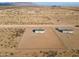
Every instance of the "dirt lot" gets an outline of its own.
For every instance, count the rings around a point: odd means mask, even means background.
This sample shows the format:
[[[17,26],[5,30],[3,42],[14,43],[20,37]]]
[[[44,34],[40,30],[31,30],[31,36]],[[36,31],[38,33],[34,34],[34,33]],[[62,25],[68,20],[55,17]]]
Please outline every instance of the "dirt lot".
[[[34,48],[39,49],[37,48],[42,49],[49,48],[47,49],[51,48],[52,49],[59,48],[63,49],[64,47],[61,42],[55,34],[53,30],[52,24],[51,26],[49,25],[50,26],[42,25],[36,25],[38,26],[34,25],[32,26],[30,25],[25,27],[27,28],[26,29],[22,39],[19,44],[19,47],[17,48],[22,49],[33,49]],[[32,29],[33,30],[34,29],[38,29],[39,28],[46,30],[45,31],[45,33],[33,33]]]
[[[66,48],[71,49],[79,49],[79,38],[78,33],[79,35],[79,29],[74,27],[70,27],[73,28],[74,32],[75,33],[70,34],[62,33],[58,31],[55,30],[56,35],[59,37],[60,41],[62,41],[66,47]],[[67,25],[66,27],[68,27]],[[65,27],[65,26],[64,25],[64,27]]]

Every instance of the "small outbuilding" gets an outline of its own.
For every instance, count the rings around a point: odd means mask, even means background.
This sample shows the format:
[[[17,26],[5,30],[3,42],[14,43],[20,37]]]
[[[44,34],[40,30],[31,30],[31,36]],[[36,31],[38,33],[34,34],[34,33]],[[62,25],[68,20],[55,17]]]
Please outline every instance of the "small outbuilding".
[[[42,29],[38,28],[40,29],[33,29],[32,31],[35,33],[44,33],[45,31],[46,30]]]
[[[60,27],[55,29],[59,31],[59,32],[66,33],[74,33],[74,30],[71,28],[64,27]]]

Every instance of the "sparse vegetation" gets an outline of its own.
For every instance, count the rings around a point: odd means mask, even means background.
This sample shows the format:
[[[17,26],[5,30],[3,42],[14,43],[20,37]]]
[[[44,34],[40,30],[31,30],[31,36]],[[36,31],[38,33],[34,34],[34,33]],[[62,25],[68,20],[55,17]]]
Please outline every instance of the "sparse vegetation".
[[[40,7],[41,8],[37,7],[11,7],[5,8],[7,7],[1,7],[0,10],[0,26],[3,26],[1,27],[0,28],[0,56],[13,56],[16,54],[14,53],[15,51],[18,56],[36,56],[36,57],[40,55],[41,53],[41,56],[51,57],[60,56],[70,56],[74,57],[77,56],[75,57],[79,56],[79,50],[68,50],[62,51],[64,50],[60,51],[55,51],[51,50],[47,51],[38,51],[38,53],[34,51],[31,52],[33,53],[29,52],[31,53],[27,53],[27,52],[23,50],[24,51],[18,50],[17,51],[17,46],[25,30],[25,27],[20,27],[19,25],[25,25],[23,26],[30,24],[38,24],[36,25],[41,24],[41,25],[45,24],[60,25],[60,24],[64,25],[66,24],[73,25],[71,24],[75,25],[74,27],[79,27],[79,25],[76,25],[74,24],[79,24],[79,8],[71,8],[73,7],[69,8],[71,7],[67,8],[68,7],[64,8],[54,6],[52,7],[42,7],[44,8]],[[17,27],[5,27],[2,25],[8,25],[6,26],[13,25],[17,25],[19,26]],[[77,36],[76,34],[75,36]],[[72,37],[73,39],[73,36]],[[69,43],[69,40],[68,41]]]
[[[37,7],[18,7],[20,8],[16,7],[18,8],[14,7],[12,10],[12,8],[10,9],[6,9],[6,8],[2,10],[0,10],[0,25],[18,25],[33,24],[54,24],[52,23],[57,24],[61,24],[62,23],[63,24],[68,23],[72,24],[79,23],[79,22],[78,18],[79,19],[78,15],[79,17],[79,12],[74,10],[72,9],[74,8],[70,9],[66,8],[62,8],[58,7],[54,8],[47,7],[43,8],[42,7],[37,9]],[[77,18],[77,22],[74,23],[73,21],[76,21]],[[57,23],[55,22],[57,19]]]
[[[25,29],[23,28],[0,28],[0,41],[2,39],[4,40],[0,42],[0,47],[3,48],[15,48],[16,47],[19,40],[20,39],[16,39],[17,37],[21,37],[23,34]]]

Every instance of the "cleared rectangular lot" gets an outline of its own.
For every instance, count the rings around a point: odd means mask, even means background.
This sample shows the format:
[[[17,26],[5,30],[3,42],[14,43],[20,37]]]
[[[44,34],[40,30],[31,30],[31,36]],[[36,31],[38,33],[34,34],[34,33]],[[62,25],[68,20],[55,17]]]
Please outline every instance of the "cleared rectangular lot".
[[[58,48],[56,49],[62,48],[63,50],[64,46],[57,36],[55,34],[53,30],[53,27],[52,26],[48,26],[44,25],[46,26],[42,25],[37,25],[39,26],[33,25],[34,26],[29,25],[31,26],[26,26],[26,30],[24,34],[22,40],[21,38],[20,42],[18,46],[18,49],[33,49],[34,48],[38,49],[42,48],[40,49],[47,48],[51,48],[53,49]],[[38,28],[45,29],[45,32],[43,33],[35,33],[31,30],[36,29]]]
[[[73,26],[74,33],[70,34],[64,33],[59,32],[55,30],[56,33],[59,38],[66,47],[66,48],[71,49],[79,49],[79,29],[74,27]]]

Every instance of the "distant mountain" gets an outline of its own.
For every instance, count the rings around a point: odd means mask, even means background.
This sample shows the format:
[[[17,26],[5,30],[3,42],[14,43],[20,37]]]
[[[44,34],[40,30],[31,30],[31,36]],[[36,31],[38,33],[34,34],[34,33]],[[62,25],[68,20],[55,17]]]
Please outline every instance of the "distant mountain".
[[[37,4],[30,2],[2,2],[4,3],[0,3],[0,6],[37,6]]]
[[[31,2],[15,2],[14,5],[17,6],[37,6],[37,5]]]
[[[2,2],[1,1],[0,6],[10,6],[14,5],[14,3],[6,2]]]

